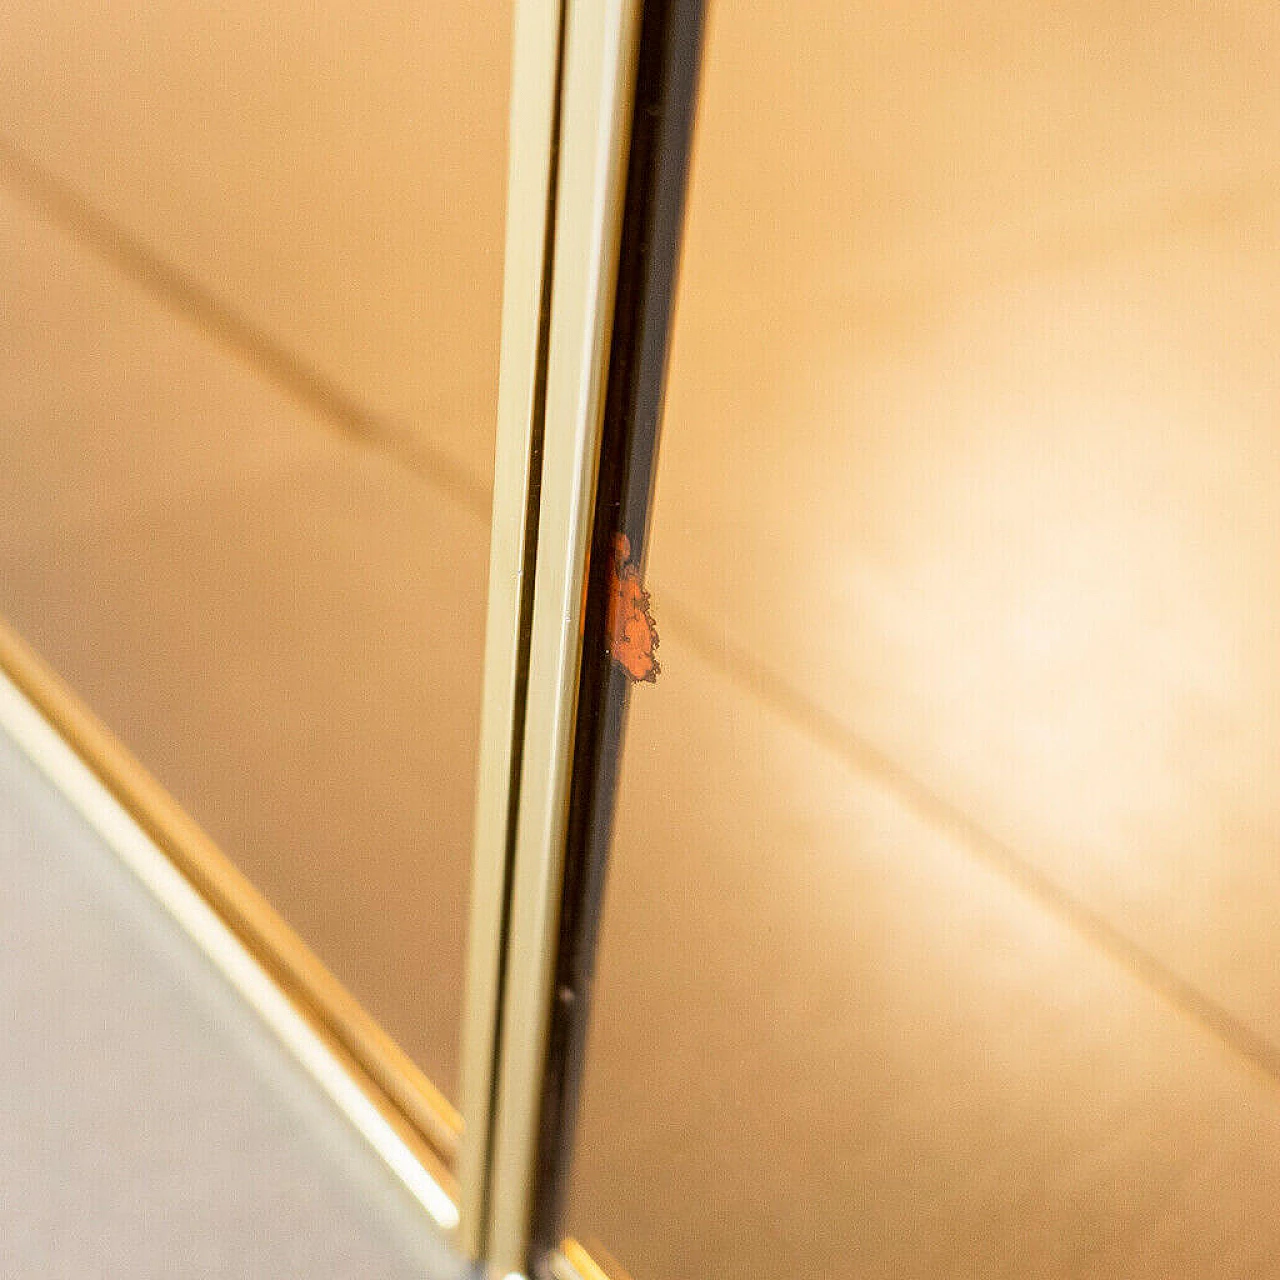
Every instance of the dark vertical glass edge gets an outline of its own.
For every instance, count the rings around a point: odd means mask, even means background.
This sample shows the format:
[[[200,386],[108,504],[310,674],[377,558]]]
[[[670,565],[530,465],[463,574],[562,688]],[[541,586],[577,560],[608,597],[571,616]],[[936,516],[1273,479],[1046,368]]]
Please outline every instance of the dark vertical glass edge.
[[[633,561],[643,564],[659,439],[705,14],[705,0],[646,0],[642,14],[609,367],[589,560],[558,943],[544,1091],[541,1102],[531,1225],[530,1273],[546,1277],[548,1256],[561,1237],[575,1135],[596,952],[613,827],[617,784],[630,689],[628,677],[612,662],[608,647],[608,614],[614,539],[619,532],[629,539]]]

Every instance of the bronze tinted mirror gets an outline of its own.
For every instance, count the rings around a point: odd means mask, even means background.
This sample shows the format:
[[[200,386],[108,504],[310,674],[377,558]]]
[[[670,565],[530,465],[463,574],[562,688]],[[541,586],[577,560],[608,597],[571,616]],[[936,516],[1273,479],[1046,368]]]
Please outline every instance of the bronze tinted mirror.
[[[507,4],[236,4],[215,8],[172,0],[148,6],[6,4],[0,39],[0,217],[4,270],[0,378],[12,389],[0,409],[0,610],[14,636],[5,648],[20,667],[24,645],[98,718],[181,809],[262,895],[360,1005],[338,1004],[370,1056],[365,1068],[404,1081],[413,1074],[375,1020],[418,1068],[422,1124],[447,1150],[456,1135],[459,1031],[479,716],[498,369],[512,16]],[[328,981],[298,956],[288,981]],[[182,815],[168,808],[169,835],[183,840]]]

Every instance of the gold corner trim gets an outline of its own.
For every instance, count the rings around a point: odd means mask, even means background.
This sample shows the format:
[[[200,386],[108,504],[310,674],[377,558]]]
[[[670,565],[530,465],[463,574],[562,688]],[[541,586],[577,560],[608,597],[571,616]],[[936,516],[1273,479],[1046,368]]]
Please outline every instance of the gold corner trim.
[[[547,356],[542,467],[519,799],[512,851],[507,976],[502,995],[490,1200],[489,1259],[498,1273],[520,1271],[527,1259],[555,955],[580,644],[580,614],[605,391],[640,20],[641,0],[567,0]]]
[[[519,774],[519,738],[527,663],[525,616],[531,600],[541,442],[541,419],[546,357],[546,302],[550,285],[549,238],[553,226],[563,0],[517,0],[513,13],[502,318],[484,663],[460,1066],[460,1096],[466,1128],[456,1167],[462,1189],[458,1243],[471,1258],[480,1258],[487,1245],[497,1046],[510,882],[508,853],[511,811]]]
[[[0,668],[212,909],[274,981],[408,1147],[457,1203],[457,1188],[452,1173],[462,1129],[462,1119],[452,1105],[343,986],[198,825],[52,669],[0,617]]]
[[[557,1280],[632,1280],[629,1274],[598,1245],[593,1246],[595,1250],[594,1254],[573,1237],[567,1237],[562,1241],[558,1254],[552,1261],[552,1271]]]

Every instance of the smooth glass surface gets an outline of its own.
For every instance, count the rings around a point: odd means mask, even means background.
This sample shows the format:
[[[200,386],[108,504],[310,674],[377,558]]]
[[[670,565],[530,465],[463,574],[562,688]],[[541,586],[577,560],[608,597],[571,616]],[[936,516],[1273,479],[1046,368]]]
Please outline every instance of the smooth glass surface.
[[[233,4],[212,9],[178,0],[140,8],[101,4],[0,3],[0,611],[118,734],[446,1093],[454,1095],[479,700],[500,313],[510,29],[509,5]]]
[[[567,1227],[645,1280],[721,1275],[1243,1277],[1271,1270],[1278,1239],[1280,1100],[1280,810],[1273,781],[1279,756],[1280,356],[1280,100],[1274,89],[1280,18],[1272,4],[848,5],[812,0],[796,6],[713,5],[648,568],[663,674],[633,691]]]

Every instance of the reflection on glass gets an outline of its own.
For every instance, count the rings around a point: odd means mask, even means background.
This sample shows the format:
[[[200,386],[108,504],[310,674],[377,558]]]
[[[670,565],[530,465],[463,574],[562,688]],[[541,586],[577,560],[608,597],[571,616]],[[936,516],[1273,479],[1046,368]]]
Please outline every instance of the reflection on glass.
[[[176,797],[446,1093],[454,1094],[477,726],[498,347],[510,16],[507,6],[235,4],[214,9],[175,0],[125,13],[118,5],[0,4],[0,372],[5,390],[0,441],[0,610]]]
[[[1280,887],[1274,770],[1280,747],[1277,316],[1280,294],[1280,103],[1272,86],[1280,23],[1273,7],[915,5],[890,9],[815,1],[799,7],[720,6],[712,12],[648,573],[663,640],[659,681],[632,693],[567,1227],[645,1280],[772,1273],[824,1276],[1227,1275],[1272,1265],[1280,1115],[1274,1080],[1280,986],[1274,907]]]

